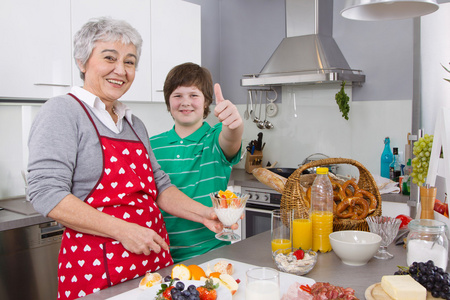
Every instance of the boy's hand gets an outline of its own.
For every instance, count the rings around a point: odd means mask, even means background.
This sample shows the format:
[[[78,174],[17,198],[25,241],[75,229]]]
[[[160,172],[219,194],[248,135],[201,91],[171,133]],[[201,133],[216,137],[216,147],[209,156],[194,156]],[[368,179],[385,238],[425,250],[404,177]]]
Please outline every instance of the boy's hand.
[[[214,110],[214,114],[224,126],[226,126],[230,129],[235,129],[241,126],[243,122],[241,117],[238,111],[236,106],[230,101],[224,99],[220,86],[217,82],[214,86],[214,89],[216,101],[216,106]]]

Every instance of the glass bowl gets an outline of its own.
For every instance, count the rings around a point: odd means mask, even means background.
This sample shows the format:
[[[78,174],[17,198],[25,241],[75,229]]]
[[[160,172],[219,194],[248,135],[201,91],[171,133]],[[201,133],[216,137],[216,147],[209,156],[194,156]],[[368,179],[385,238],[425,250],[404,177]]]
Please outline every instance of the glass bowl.
[[[317,252],[310,250],[304,250],[305,255],[303,259],[299,260],[292,254],[299,249],[292,248],[288,249],[280,249],[274,252],[273,258],[277,267],[280,271],[296,275],[304,275],[310,272],[314,267],[317,261],[318,257]]]

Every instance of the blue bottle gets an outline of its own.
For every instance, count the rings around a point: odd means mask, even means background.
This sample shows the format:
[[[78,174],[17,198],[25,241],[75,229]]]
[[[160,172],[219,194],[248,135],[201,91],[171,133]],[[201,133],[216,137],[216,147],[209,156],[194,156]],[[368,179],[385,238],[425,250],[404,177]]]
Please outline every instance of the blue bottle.
[[[390,141],[389,137],[386,137],[384,142],[385,146],[381,156],[380,174],[381,176],[386,178],[390,178],[390,165],[393,160],[393,154],[390,148]]]

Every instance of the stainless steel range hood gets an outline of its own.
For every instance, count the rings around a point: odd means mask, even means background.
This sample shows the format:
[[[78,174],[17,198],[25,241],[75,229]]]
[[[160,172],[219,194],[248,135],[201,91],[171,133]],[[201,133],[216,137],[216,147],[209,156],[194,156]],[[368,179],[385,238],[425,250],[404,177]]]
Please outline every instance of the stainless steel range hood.
[[[325,83],[346,81],[355,84],[362,84],[365,80],[365,76],[361,70],[351,69],[332,36],[333,12],[333,0],[286,0],[286,24],[287,36],[282,41],[263,68],[260,73],[245,75],[240,84],[245,87],[271,85],[293,85]]]

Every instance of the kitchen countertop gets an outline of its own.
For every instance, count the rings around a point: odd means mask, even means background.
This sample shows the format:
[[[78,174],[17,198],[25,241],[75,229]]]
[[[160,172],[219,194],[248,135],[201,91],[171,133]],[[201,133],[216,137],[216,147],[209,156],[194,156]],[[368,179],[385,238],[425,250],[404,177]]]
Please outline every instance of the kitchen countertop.
[[[314,269],[305,276],[313,279],[317,282],[328,282],[334,285],[353,288],[356,292],[356,296],[361,300],[365,299],[364,294],[366,289],[373,284],[380,282],[383,275],[392,275],[397,270],[397,266],[406,266],[406,250],[402,245],[397,246],[393,243],[388,247],[388,251],[394,255],[394,258],[387,260],[380,260],[373,257],[366,265],[357,267],[345,265],[341,261],[333,251],[326,253],[319,253],[318,261]],[[270,231],[267,231],[236,243],[215,250],[195,258],[183,262],[185,265],[196,264],[198,265],[217,258],[223,258],[241,262],[253,265],[276,268],[272,258],[270,244]],[[91,300],[95,300],[106,299],[128,291],[137,288],[141,278],[132,280],[87,296],[82,299]],[[172,266],[157,271],[164,277],[170,274]],[[245,278],[240,278],[241,284],[245,284]]]
[[[25,196],[20,196],[18,197],[10,198],[8,199],[0,200],[0,207],[2,207],[2,204],[6,204],[10,205],[12,201],[16,202],[18,204],[17,207],[23,207],[24,213],[18,213],[18,212],[6,209],[0,210],[0,231],[2,231],[40,224],[51,221],[54,221],[50,218],[44,217],[40,213],[36,212],[33,213],[33,209],[31,204],[26,200]]]
[[[243,186],[251,188],[270,189],[270,188],[257,180],[253,175],[246,172],[245,169],[239,169],[233,168],[229,182],[229,185],[233,186]],[[383,201],[400,203],[404,203],[406,204],[410,197],[400,194],[390,193],[388,194],[381,194],[382,200]]]

